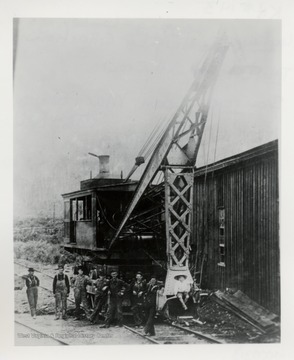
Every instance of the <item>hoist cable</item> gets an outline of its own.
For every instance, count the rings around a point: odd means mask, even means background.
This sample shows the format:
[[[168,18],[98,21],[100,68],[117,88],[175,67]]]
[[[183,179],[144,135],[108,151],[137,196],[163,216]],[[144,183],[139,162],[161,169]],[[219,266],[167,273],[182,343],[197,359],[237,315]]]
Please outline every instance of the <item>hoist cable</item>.
[[[217,146],[219,134],[219,130],[220,118],[220,106],[219,104],[218,110],[218,114],[217,119],[218,117],[217,124],[217,128],[216,137],[215,144],[214,159],[213,163],[215,163],[216,158]],[[214,175],[214,170],[212,175],[213,177]]]
[[[149,136],[142,147],[140,151],[138,156],[142,156],[145,151],[148,147],[150,143],[150,142],[154,136],[156,132],[157,132],[161,125],[161,120],[159,120],[155,125]]]
[[[158,126],[158,124],[156,124],[152,131],[149,135],[142,147],[138,154],[138,156],[142,156],[149,144],[151,139],[152,139],[154,134],[157,130]]]
[[[158,143],[162,137],[163,133],[164,135],[165,129],[164,127],[158,134],[151,145],[150,146],[150,147],[146,153],[145,156],[146,160],[150,155],[151,154],[152,154],[158,144]]]
[[[112,229],[116,231],[117,230],[108,220],[101,205],[98,195],[96,195],[98,202],[98,204],[99,206],[103,217],[107,223]]]
[[[212,108],[210,119],[211,120],[210,123],[210,127],[208,143],[207,157],[206,162],[205,175],[204,186],[206,186],[206,182],[207,176],[208,165],[210,149],[211,135],[212,131],[213,115],[213,110]]]
[[[146,153],[146,158],[152,153],[158,144],[163,135],[166,130],[169,123],[168,118],[166,118],[161,122],[161,126],[159,128],[158,126],[158,131],[157,135],[154,135],[153,140],[152,144],[151,142],[150,145],[149,149]]]

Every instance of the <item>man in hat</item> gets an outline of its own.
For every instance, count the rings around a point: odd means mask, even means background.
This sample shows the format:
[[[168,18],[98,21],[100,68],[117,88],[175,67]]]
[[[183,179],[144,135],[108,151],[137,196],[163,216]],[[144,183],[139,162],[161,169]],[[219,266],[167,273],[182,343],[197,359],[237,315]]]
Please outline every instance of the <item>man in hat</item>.
[[[95,266],[90,270],[89,277],[92,280],[97,280],[99,276],[99,273],[96,266]]]
[[[68,276],[64,273],[64,269],[63,265],[59,265],[57,271],[58,269],[58,274],[54,276],[53,285],[53,293],[55,297],[55,320],[59,319],[61,314],[63,319],[66,319],[67,301],[67,297],[69,296],[70,288]]]
[[[145,335],[152,336],[156,335],[155,334],[155,330],[154,323],[156,312],[156,303],[157,291],[164,286],[157,279],[155,275],[153,276],[152,276],[148,284],[147,285],[147,289],[145,294],[144,303],[146,314],[146,320],[147,320],[145,325],[144,330]]]
[[[118,326],[123,326],[122,303],[123,297],[129,286],[122,280],[118,278],[118,271],[111,271],[111,278],[109,282],[109,287],[108,291],[109,299],[109,305],[105,319],[105,323],[99,328],[108,328],[116,316],[118,322]]]
[[[194,319],[197,319],[199,317],[198,312],[198,307],[200,303],[200,294],[201,290],[198,286],[197,279],[195,278],[193,278],[193,283],[191,286],[191,295],[193,302],[193,315]]]
[[[98,274],[98,278],[95,282],[94,284],[96,295],[95,293],[94,310],[90,317],[90,321],[93,325],[97,323],[99,319],[99,315],[102,310],[103,306],[106,304],[107,300],[107,293],[109,288],[109,284],[103,272],[99,272]]]
[[[36,310],[38,298],[38,287],[40,283],[38,277],[34,275],[34,270],[31,266],[28,270],[29,273],[25,278],[27,290],[26,289],[29,304],[31,313],[31,315],[35,320],[36,316]]]
[[[181,303],[185,311],[187,308],[186,304],[189,298],[189,293],[191,288],[191,284],[187,282],[187,276],[182,274],[175,277],[175,280],[177,280],[175,283],[174,293],[177,297]]]
[[[143,308],[143,303],[144,295],[146,291],[147,287],[146,282],[143,278],[142,272],[138,271],[136,275],[136,277],[135,281],[131,286],[131,293],[132,307],[135,325],[137,327],[141,327],[144,322],[145,318]]]
[[[89,277],[84,274],[84,269],[81,265],[78,268],[78,275],[74,278],[72,280],[72,285],[74,289],[75,305],[76,305],[75,316],[76,314],[75,320],[80,320],[81,315],[81,311],[80,306],[82,304],[86,314],[86,316],[89,320],[90,314],[90,308],[87,299],[87,291],[86,289],[87,285],[92,285],[92,281],[89,278]]]

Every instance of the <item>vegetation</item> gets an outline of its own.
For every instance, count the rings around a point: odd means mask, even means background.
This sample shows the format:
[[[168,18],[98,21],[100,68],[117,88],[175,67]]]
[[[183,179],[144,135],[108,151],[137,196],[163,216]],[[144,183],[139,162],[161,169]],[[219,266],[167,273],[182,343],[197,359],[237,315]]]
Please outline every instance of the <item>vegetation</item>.
[[[75,260],[75,255],[64,250],[62,246],[63,242],[63,221],[59,219],[55,220],[43,218],[36,219],[28,219],[15,222],[14,227],[14,255],[16,259],[20,258],[35,262],[40,262],[46,264],[55,264],[61,262],[70,262]]]

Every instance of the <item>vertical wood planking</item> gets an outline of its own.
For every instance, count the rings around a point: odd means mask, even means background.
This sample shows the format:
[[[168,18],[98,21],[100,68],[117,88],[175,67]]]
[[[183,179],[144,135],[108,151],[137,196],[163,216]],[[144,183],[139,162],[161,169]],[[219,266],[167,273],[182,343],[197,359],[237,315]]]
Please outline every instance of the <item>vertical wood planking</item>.
[[[254,300],[275,312],[279,312],[280,302],[279,255],[278,190],[278,170],[277,143],[272,143],[260,155],[256,154],[262,147],[251,150],[252,157],[242,161],[242,153],[235,157],[236,160],[233,165],[223,166],[216,170],[212,166],[207,168],[206,182],[203,172],[198,175],[196,170],[195,179],[195,210],[193,228],[195,232],[194,237],[198,248],[203,247],[206,241],[208,245],[208,254],[206,271],[207,286],[213,288],[235,287],[243,291]],[[218,210],[220,195],[220,186],[223,186],[223,205],[225,209],[225,267],[218,266],[219,258],[219,242],[218,238],[219,230]]]

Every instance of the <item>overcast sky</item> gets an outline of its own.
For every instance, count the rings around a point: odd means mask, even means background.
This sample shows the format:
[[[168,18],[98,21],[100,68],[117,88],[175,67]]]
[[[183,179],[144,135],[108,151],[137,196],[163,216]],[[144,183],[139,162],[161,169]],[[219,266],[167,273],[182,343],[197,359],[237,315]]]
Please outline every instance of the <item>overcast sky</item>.
[[[226,31],[230,46],[215,89],[209,117],[197,162],[199,166],[239,153],[272,140],[279,138],[280,121],[281,63],[280,22],[268,20],[137,20],[61,19],[19,19],[15,25],[14,114],[14,212],[16,216],[35,215],[40,211],[52,215],[54,202],[58,214],[62,209],[61,194],[79,189],[79,182],[88,177],[91,169],[94,176],[98,171],[98,159],[88,156],[88,152],[111,155],[111,172],[128,174],[138,153],[156,124],[160,121],[166,121],[172,117],[192,82],[202,60],[220,30]]]

